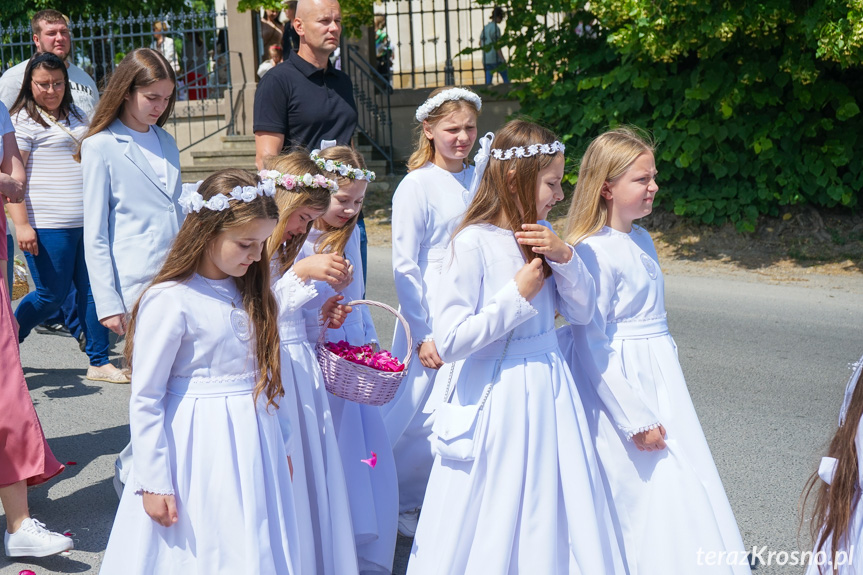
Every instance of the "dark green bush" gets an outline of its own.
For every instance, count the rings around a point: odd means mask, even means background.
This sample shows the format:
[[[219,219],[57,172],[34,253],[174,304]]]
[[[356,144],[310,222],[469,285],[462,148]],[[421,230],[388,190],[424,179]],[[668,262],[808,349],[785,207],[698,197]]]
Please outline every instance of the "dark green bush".
[[[863,25],[859,0],[821,1],[613,0],[563,2],[559,0],[507,0],[506,32],[501,42],[510,47],[510,76],[528,81],[513,88],[524,113],[556,130],[567,141],[569,158],[579,159],[590,139],[613,126],[630,123],[651,131],[658,143],[657,164],[662,191],[658,202],[677,213],[708,223],[734,222],[740,230],[752,230],[759,214],[777,215],[782,206],[807,203],[827,207],[857,207],[863,187],[863,115],[859,114],[863,92]],[[548,26],[545,14],[563,13],[561,26]]]

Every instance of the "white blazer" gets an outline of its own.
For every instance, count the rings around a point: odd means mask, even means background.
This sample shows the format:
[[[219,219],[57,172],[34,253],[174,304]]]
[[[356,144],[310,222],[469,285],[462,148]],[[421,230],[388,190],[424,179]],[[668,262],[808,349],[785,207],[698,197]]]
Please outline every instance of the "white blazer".
[[[98,316],[102,319],[117,314],[130,313],[137,298],[158,272],[185,216],[177,203],[181,192],[179,153],[174,138],[158,126],[154,126],[167,162],[167,187],[163,185],[124,124],[118,118],[107,129],[84,140],[82,147],[82,160],[84,184],[84,227],[85,257]]]

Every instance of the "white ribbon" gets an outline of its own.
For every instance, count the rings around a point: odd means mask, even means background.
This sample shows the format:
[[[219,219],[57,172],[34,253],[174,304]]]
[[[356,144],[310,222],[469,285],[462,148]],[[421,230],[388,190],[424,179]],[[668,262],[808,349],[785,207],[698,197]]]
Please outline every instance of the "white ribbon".
[[[331,147],[335,147],[337,145],[337,141],[335,140],[321,140],[320,147],[321,151]]]
[[[494,139],[494,132],[489,132],[479,139],[479,148],[474,158],[475,169],[468,191],[471,198],[476,192],[488,163],[490,158],[491,147]]]

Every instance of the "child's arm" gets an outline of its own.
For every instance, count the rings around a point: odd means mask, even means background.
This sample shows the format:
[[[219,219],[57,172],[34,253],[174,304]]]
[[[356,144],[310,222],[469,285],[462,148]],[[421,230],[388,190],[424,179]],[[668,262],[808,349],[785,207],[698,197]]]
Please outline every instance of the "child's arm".
[[[535,253],[544,255],[552,270],[556,285],[556,307],[569,323],[583,325],[591,320],[595,307],[596,299],[593,279],[574,249],[558,237],[546,221],[535,224],[524,224],[521,232],[516,233],[518,243],[525,245],[530,245]]]
[[[418,263],[421,243],[424,237],[428,223],[427,202],[422,186],[412,181],[402,181],[393,197],[392,220],[392,258],[396,291],[401,311],[410,327],[412,337],[415,342],[431,341],[432,336],[431,324],[429,312],[425,307],[422,276]]]
[[[163,526],[169,526],[176,521],[176,509],[170,451],[165,430],[165,407],[164,403],[168,381],[185,331],[186,324],[182,307],[183,299],[176,291],[156,286],[148,290],[141,299],[134,336],[135,344],[132,366],[130,413],[131,441],[135,460],[135,491],[144,491],[144,506],[148,515]]]
[[[488,301],[483,307],[479,309],[479,300],[483,285],[483,273],[485,266],[480,250],[464,236],[460,235],[455,238],[455,255],[451,257],[451,261],[443,264],[443,271],[440,281],[441,290],[436,303],[435,339],[442,359],[446,362],[457,361],[501,338],[516,327],[539,312],[528,302],[541,290],[543,280],[541,262],[538,258],[527,264]]]
[[[580,244],[577,253],[591,272],[596,286],[596,307],[590,322],[585,325],[572,328],[579,361],[618,428],[641,449],[664,447],[664,431],[657,417],[646,403],[638,387],[629,383],[625,375],[620,355],[610,346],[610,339],[606,332],[607,320],[614,302],[617,298],[617,285],[614,271],[606,260],[610,255],[599,253],[586,244]]]

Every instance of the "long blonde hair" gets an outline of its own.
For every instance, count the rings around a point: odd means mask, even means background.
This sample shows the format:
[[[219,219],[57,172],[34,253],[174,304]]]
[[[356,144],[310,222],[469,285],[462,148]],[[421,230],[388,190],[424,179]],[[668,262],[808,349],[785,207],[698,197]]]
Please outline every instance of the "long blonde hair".
[[[275,198],[279,211],[279,220],[273,233],[267,243],[267,261],[277,258],[278,270],[283,274],[292,266],[297,255],[306,239],[314,221],[310,221],[304,234],[292,237],[288,242],[282,242],[289,217],[300,208],[309,207],[317,211],[324,211],[329,207],[331,196],[330,190],[321,188],[299,187],[290,191],[277,184]],[[323,174],[310,158],[307,149],[295,149],[286,154],[270,157],[265,160],[265,169],[278,171],[283,174],[290,174],[301,176],[307,173],[314,175]]]
[[[551,154],[538,154],[531,157],[520,158],[514,157],[508,160],[490,159],[475,195],[461,223],[453,235],[473,224],[488,223],[509,229],[515,232],[520,231],[523,223],[537,223],[536,193],[539,173],[550,165],[562,152]],[[495,136],[494,147],[500,149],[529,146],[533,144],[549,144],[558,139],[553,132],[537,124],[523,120],[514,120],[507,123]],[[527,262],[538,256],[542,259],[545,277],[551,275],[551,269],[543,256],[533,252],[531,246],[520,245]]]
[[[407,163],[408,172],[417,169],[434,160],[435,153],[434,142],[427,137],[424,132],[424,125],[433,126],[448,115],[456,111],[463,110],[471,111],[477,118],[480,112],[473,103],[465,100],[448,100],[433,110],[424,121],[419,123],[416,146]],[[445,86],[431,91],[429,99],[444,91],[454,88],[454,86]]]
[[[611,183],[624,174],[641,154],[654,152],[654,144],[646,133],[634,127],[621,127],[601,134],[590,143],[582,159],[579,170],[578,179],[569,209],[563,239],[568,243],[574,245],[599,231],[607,222],[607,206],[601,195],[604,183]]]
[[[173,281],[184,282],[196,272],[206,252],[218,236],[226,230],[245,225],[259,218],[278,219],[278,209],[272,197],[263,196],[250,202],[231,201],[227,210],[217,211],[206,209],[188,214],[168,254],[164,264],[148,288],[161,283]],[[255,400],[263,392],[269,405],[277,406],[276,399],[284,394],[281,380],[279,340],[277,324],[277,305],[270,288],[269,262],[262,258],[252,264],[243,276],[234,278],[242,298],[244,307],[254,328],[256,357],[259,377],[255,390]],[[245,170],[227,169],[216,172],[203,181],[198,191],[206,200],[218,194],[228,195],[235,186],[254,186],[258,181]],[[142,295],[134,305],[129,323],[124,353],[127,364],[131,369],[135,340],[135,328]]]
[[[821,480],[817,471],[810,476],[804,488],[801,506],[802,513],[801,526],[806,513],[810,496],[815,497],[811,515],[810,536],[815,540],[815,552],[824,551],[830,561],[835,565],[837,551],[848,539],[852,517],[861,497],[859,485],[858,458],[856,443],[857,430],[863,413],[863,371],[856,382],[844,421],[837,429],[831,441],[826,455],[837,460],[832,482],[828,484]],[[831,539],[829,549],[827,545],[827,538]],[[820,564],[818,572],[822,573]]]
[[[328,224],[321,218],[316,219],[313,224],[315,228],[323,232],[314,245],[316,253],[333,253],[343,255],[348,241],[351,236],[359,218],[360,210],[341,227],[335,227]],[[344,163],[360,169],[367,169],[363,156],[356,150],[348,146],[334,146],[323,150],[319,154],[320,158]],[[336,172],[323,171],[324,175],[329,178],[335,179],[340,187],[349,185],[356,181],[340,175]]]

